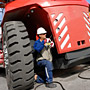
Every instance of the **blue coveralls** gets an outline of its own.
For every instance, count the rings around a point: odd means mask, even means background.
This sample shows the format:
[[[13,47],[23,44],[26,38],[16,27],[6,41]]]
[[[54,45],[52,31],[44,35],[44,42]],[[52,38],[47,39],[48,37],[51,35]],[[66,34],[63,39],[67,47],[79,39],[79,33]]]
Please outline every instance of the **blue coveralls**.
[[[37,81],[38,83],[42,83],[46,82],[47,83],[51,83],[53,81],[53,77],[52,70],[53,69],[52,64],[49,60],[44,60],[46,59],[42,60],[39,60],[37,63],[38,66],[44,66],[45,68],[45,74],[46,78],[45,81],[39,76],[37,77]],[[41,42],[39,38],[36,42],[35,40],[34,48],[39,54],[40,52],[44,47],[44,40]]]

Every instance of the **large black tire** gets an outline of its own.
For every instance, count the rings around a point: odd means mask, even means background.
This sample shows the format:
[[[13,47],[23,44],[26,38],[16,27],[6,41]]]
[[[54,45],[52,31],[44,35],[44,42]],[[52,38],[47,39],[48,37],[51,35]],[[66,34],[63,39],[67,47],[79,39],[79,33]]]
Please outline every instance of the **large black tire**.
[[[34,69],[33,58],[32,51],[30,43],[30,39],[29,38],[28,33],[24,24],[20,21],[10,21],[5,23],[4,22],[3,31],[3,38],[4,36],[3,40],[4,44],[6,43],[8,55],[8,64],[6,66],[6,72],[7,82],[9,90],[29,90],[34,87]]]

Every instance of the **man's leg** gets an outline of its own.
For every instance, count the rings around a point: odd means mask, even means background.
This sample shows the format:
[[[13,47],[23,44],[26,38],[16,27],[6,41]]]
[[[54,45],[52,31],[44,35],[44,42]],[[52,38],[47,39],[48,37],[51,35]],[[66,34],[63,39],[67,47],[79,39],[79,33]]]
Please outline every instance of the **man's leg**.
[[[39,76],[37,76],[37,78],[36,82],[39,83],[44,83],[44,80]]]
[[[39,83],[45,83],[45,77],[44,79],[45,75],[40,74],[40,72],[41,72],[43,71],[39,70],[39,73],[37,76],[36,82]],[[38,68],[39,66],[39,69],[44,67],[42,60],[41,60],[37,62]]]
[[[57,85],[52,83],[53,81],[53,72],[52,74],[53,67],[51,62],[47,60],[43,60],[44,62],[45,67],[46,79],[46,87],[50,88],[54,88],[58,86]]]
[[[53,79],[53,75],[52,70],[53,70],[52,63],[51,62],[46,60],[45,63],[45,67],[46,79],[46,83],[52,83]]]
[[[47,60],[40,60],[40,62],[39,60],[37,64],[41,66],[44,66],[45,68],[46,80],[46,87],[51,88],[55,88],[57,86],[51,82],[53,82],[53,72],[52,74],[53,67],[51,62]]]
[[[53,70],[52,63],[50,61],[46,60],[41,60],[37,62],[37,65],[41,67],[44,66],[45,68],[45,72],[46,76],[45,74],[46,78],[46,82],[48,83],[51,83],[53,81],[53,77],[52,70]]]

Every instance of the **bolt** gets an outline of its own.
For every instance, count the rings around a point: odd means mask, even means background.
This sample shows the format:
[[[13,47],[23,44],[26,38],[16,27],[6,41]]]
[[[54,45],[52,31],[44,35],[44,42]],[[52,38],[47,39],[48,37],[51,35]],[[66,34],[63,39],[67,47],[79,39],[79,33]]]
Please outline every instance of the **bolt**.
[[[34,13],[34,10],[32,8],[31,13]]]
[[[30,14],[27,14],[28,19],[30,16]]]
[[[61,36],[59,36],[58,39],[61,40]]]

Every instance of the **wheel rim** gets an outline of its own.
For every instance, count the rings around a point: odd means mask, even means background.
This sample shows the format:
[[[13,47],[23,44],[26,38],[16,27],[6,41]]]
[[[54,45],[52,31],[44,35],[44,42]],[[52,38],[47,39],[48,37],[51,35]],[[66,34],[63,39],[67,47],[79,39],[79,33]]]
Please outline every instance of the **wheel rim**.
[[[9,63],[8,59],[8,55],[7,44],[5,40],[4,43],[3,47],[4,55],[5,68],[7,68]]]

